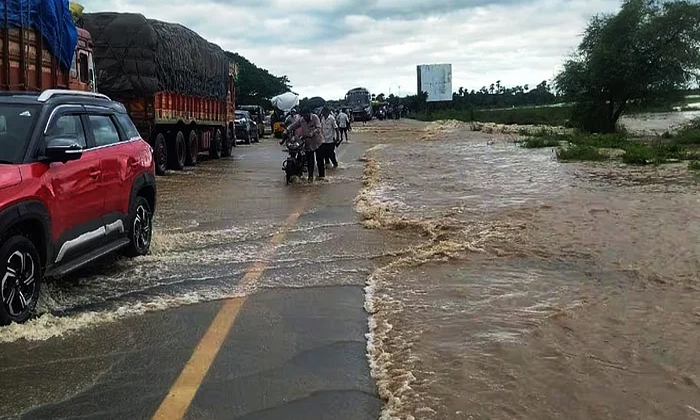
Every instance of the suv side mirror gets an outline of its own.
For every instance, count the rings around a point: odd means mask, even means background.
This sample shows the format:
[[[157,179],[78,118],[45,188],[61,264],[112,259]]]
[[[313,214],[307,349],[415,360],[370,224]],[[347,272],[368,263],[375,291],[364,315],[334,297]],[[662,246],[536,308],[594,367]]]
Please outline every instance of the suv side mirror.
[[[76,160],[81,158],[83,152],[83,148],[75,139],[69,138],[54,138],[48,142],[45,148],[44,155],[46,159],[51,162],[60,162],[65,163],[72,160]]]

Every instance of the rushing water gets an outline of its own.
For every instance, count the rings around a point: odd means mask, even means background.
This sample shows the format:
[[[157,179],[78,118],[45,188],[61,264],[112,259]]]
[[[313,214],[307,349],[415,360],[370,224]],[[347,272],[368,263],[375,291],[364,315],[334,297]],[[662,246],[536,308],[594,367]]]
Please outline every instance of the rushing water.
[[[368,277],[367,308],[372,314],[368,351],[373,373],[385,402],[384,418],[409,419],[550,418],[698,418],[700,407],[700,364],[696,363],[700,338],[699,236],[697,181],[684,165],[638,168],[614,164],[558,164],[551,149],[529,150],[519,148],[509,136],[466,131],[458,125],[387,123],[377,132],[380,143],[366,154],[364,187],[355,204],[367,228],[380,229],[404,242],[407,234],[414,235],[408,252]]]
[[[0,329],[0,343],[20,340],[42,340],[151,311],[244,295],[269,287],[302,287],[332,284],[361,283],[370,270],[368,266],[379,251],[360,247],[340,248],[340,237],[362,230],[354,218],[351,199],[361,178],[362,163],[344,161],[339,169],[329,174],[329,184],[352,184],[352,194],[344,194],[345,213],[332,217],[316,217],[314,212],[325,203],[316,195],[321,187],[303,185],[286,187],[281,166],[285,154],[278,146],[263,143],[255,147],[236,148],[237,159],[204,162],[195,169],[158,177],[158,199],[153,241],[149,255],[132,259],[116,256],[109,257],[64,278],[47,281],[43,286],[37,317],[22,325],[14,324]],[[308,192],[309,201],[303,215],[287,233],[284,241],[267,261],[265,272],[255,284],[239,284],[245,272],[264,257],[264,250],[285,219],[295,208],[301,195]],[[307,275],[314,266],[314,276]]]

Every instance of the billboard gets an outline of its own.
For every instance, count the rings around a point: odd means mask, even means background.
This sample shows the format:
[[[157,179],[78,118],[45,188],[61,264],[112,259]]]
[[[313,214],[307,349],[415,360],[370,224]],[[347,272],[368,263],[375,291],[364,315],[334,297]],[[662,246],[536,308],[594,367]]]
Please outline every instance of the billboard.
[[[451,64],[433,64],[431,65],[417,65],[417,92],[427,92],[428,95],[427,102],[452,101],[452,68]]]

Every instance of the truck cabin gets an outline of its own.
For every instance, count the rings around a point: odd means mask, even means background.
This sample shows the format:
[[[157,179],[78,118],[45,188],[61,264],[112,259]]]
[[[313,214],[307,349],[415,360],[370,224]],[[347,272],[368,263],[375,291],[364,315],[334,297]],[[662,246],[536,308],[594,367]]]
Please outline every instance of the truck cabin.
[[[95,68],[93,57],[93,45],[90,33],[86,30],[81,28],[77,28],[78,32],[78,42],[76,47],[75,54],[70,73],[70,89],[96,92]]]
[[[68,89],[84,91],[96,91],[95,70],[92,52],[93,45],[89,32],[81,28],[77,28],[78,34],[78,40],[70,69],[63,68],[55,56],[47,48],[48,43],[44,41],[39,32],[30,27],[20,28],[8,26],[0,29],[0,90],[21,91],[42,91],[48,89]]]

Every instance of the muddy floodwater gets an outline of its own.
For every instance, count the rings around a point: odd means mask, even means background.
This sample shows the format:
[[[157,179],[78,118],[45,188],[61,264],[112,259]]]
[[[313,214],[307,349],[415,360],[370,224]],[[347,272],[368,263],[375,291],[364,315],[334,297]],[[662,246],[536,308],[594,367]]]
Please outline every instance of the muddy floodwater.
[[[406,120],[355,125],[349,143],[338,148],[340,167],[329,171],[327,182],[286,186],[281,168],[285,153],[273,139],[235,149],[235,158],[204,162],[195,168],[159,178],[155,232],[150,254],[134,259],[112,256],[65,278],[46,282],[36,317],[25,324],[7,326],[0,331],[0,343],[22,355],[42,350],[53,366],[53,346],[87,337],[95,331],[161,313],[173,318],[182,307],[239,296],[259,296],[270,291],[354,287],[354,300],[340,300],[357,312],[359,327],[365,327],[362,298],[368,315],[368,330],[357,328],[357,360],[369,386],[361,337],[366,332],[367,360],[383,404],[382,419],[700,419],[700,236],[698,178],[683,163],[635,168],[618,163],[559,163],[552,149],[519,148],[516,135],[470,131],[470,125],[454,122],[423,123]],[[5,404],[20,412],[33,405],[35,382],[15,388],[15,378],[33,379],[21,369],[39,366],[32,361],[2,371],[7,382],[14,382]],[[46,401],[60,400],[78,389],[89,389],[109,368],[70,372],[78,385],[56,385],[61,375],[50,371]],[[629,120],[631,131],[655,131],[687,118],[682,113]],[[347,362],[345,353],[326,353],[325,358],[288,356],[290,360],[315,367]],[[266,352],[293,350],[285,339],[271,340],[248,354],[257,364],[266,361]],[[260,389],[246,403],[267,399],[281,383],[255,379]],[[248,315],[281,328],[290,326],[253,305]],[[284,378],[294,383],[317,383],[316,375],[295,377]],[[349,380],[344,376],[321,391],[344,389]],[[255,282],[242,280],[247,272],[264,269]],[[284,298],[284,305],[303,312],[306,307]],[[339,334],[335,328],[319,331],[318,336]],[[162,343],[163,347],[179,348],[182,342]],[[294,225],[283,226],[290,215],[296,215]],[[278,404],[290,405],[285,393]],[[228,389],[213,387],[227,397]]]
[[[629,167],[618,163],[578,164],[556,162],[552,149],[521,149],[513,136],[472,132],[456,123],[388,122],[366,130],[372,132],[376,143],[365,155],[364,186],[355,204],[366,228],[384,230],[389,237],[406,244],[404,252],[368,277],[366,308],[371,313],[368,352],[373,375],[386,402],[383,419],[438,419],[549,418],[700,419],[700,258],[697,181],[685,166]]]

